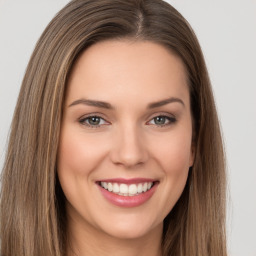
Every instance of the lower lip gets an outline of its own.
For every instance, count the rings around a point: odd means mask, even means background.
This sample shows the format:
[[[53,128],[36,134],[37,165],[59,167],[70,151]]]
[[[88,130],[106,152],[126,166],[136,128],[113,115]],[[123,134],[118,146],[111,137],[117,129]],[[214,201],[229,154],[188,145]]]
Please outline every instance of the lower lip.
[[[139,206],[143,204],[149,200],[152,196],[156,190],[158,183],[156,183],[151,189],[138,195],[132,196],[124,196],[118,195],[107,190],[98,185],[101,192],[105,199],[106,199],[111,203],[117,206],[124,207],[134,207]]]

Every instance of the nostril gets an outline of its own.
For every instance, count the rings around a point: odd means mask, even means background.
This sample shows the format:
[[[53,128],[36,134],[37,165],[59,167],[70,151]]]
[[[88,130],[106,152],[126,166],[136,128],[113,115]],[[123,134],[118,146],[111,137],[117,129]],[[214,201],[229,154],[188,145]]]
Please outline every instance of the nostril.
[[[123,150],[119,150],[119,151],[113,153],[112,156],[112,162],[118,165],[123,165],[127,167],[141,166],[142,165],[147,161],[147,157],[145,153],[143,152],[128,152]]]

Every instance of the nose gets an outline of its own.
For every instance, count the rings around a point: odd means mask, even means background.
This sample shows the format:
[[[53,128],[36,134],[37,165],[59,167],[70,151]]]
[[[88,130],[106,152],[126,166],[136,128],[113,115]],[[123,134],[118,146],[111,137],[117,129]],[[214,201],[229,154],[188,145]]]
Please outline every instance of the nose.
[[[121,128],[117,130],[114,136],[113,142],[113,146],[111,152],[111,159],[114,164],[122,165],[127,168],[131,168],[145,163],[148,160],[149,156],[143,134],[140,132],[138,128],[132,126],[126,127],[122,129]]]

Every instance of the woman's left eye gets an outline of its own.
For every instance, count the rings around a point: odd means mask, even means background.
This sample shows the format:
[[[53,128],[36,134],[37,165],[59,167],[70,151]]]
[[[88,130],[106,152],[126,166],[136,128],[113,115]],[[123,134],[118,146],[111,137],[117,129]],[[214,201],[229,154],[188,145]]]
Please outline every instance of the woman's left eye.
[[[101,117],[97,116],[91,116],[83,118],[78,122],[80,123],[87,126],[92,127],[98,127],[102,125],[108,124],[108,122]]]
[[[176,122],[176,118],[168,116],[160,115],[158,116],[157,116],[152,119],[147,123],[149,124],[159,126],[164,126],[172,124]]]

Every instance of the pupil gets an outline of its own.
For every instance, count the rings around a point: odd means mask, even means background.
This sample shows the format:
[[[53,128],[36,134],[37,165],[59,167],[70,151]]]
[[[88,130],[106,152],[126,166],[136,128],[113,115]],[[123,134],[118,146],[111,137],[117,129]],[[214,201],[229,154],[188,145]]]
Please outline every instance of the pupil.
[[[100,122],[100,118],[98,117],[90,117],[89,122],[91,125],[98,125]]]
[[[158,124],[162,124],[160,125],[165,124],[165,117],[161,116],[159,116],[155,118],[155,123]]]

